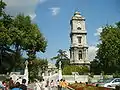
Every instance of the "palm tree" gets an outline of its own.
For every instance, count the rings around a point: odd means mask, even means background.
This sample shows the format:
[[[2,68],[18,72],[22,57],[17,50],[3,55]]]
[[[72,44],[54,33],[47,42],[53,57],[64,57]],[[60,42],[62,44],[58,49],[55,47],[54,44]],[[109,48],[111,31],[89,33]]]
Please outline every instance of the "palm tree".
[[[68,65],[70,60],[69,59],[67,53],[66,55],[66,51],[64,51],[60,49],[59,48],[58,52],[57,56],[56,56],[50,59],[52,60],[56,60],[56,64],[55,64],[58,69],[59,65],[60,60],[62,64],[62,66],[61,64],[62,69],[67,65]]]

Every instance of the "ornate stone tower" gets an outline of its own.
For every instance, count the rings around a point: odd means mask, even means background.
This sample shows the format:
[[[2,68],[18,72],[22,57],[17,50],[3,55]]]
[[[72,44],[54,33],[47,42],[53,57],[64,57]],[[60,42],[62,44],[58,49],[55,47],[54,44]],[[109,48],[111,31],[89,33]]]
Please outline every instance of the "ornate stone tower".
[[[90,64],[89,60],[88,59],[88,55],[87,57],[88,53],[88,49],[87,40],[86,38],[87,32],[85,28],[85,18],[81,16],[82,15],[78,12],[75,12],[74,15],[70,21],[71,29],[70,37],[71,39],[70,54],[70,63],[74,65],[85,65],[89,66]]]

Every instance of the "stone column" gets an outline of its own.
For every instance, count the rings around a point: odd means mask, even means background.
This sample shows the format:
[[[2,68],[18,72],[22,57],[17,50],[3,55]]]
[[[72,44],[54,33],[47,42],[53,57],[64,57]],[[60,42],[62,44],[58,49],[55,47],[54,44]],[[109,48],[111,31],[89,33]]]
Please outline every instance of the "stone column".
[[[73,57],[72,58],[74,62],[75,60],[75,52],[73,47],[72,52]]]
[[[71,62],[73,62],[73,50],[71,48],[70,53]]]
[[[83,52],[83,60],[85,63],[86,59],[86,49],[84,47]]]
[[[77,57],[78,53],[77,55],[77,50],[78,49],[74,48],[74,57],[75,63],[78,59]]]
[[[62,73],[61,64],[62,64],[60,60],[59,63],[59,69],[58,76],[60,81],[62,78]]]
[[[88,62],[88,49],[86,49],[86,58],[85,58]]]
[[[25,64],[25,68],[24,75],[24,79],[26,79],[26,85],[28,85],[28,79],[29,81],[28,76],[28,61],[26,59]]]

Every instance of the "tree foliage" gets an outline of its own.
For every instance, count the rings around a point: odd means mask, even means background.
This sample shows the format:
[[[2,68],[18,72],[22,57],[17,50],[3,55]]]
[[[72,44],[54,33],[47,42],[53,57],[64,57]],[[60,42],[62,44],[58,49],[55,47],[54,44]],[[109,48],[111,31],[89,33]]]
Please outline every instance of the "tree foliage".
[[[90,68],[90,72],[96,74],[94,75],[99,75],[100,74],[102,70],[101,67],[101,62],[100,64],[99,60],[95,59],[92,61],[91,60]]]
[[[5,3],[1,0],[0,1],[0,18],[4,13],[4,9],[6,5],[6,3]]]
[[[9,32],[13,34],[10,34],[11,37],[13,41],[13,44],[15,48],[17,51],[24,50],[26,51],[28,56],[30,57],[28,58],[33,58],[33,56],[35,57],[36,52],[41,52],[39,51],[44,52],[45,52],[45,51],[47,44],[47,43],[44,36],[43,36],[38,27],[36,24],[32,23],[29,16],[25,16],[20,14],[17,16],[16,16],[13,23],[14,27],[10,28],[10,31]]]
[[[116,71],[120,72],[120,22],[119,22],[115,24],[117,25],[116,26],[106,25],[103,29],[100,35],[100,42],[98,46],[99,50],[98,48],[96,59],[96,60],[100,61],[98,63],[98,66],[100,66],[100,70],[105,72],[107,74],[115,73]]]
[[[70,61],[66,53],[66,51],[64,51],[60,49],[59,48],[58,52],[57,56],[56,56],[50,59],[52,60],[56,60],[56,64],[55,64],[58,69],[59,65],[60,60],[62,64],[62,66],[61,64],[62,69],[67,65],[71,64],[68,62]]]
[[[2,0],[0,2],[0,73],[4,73],[10,71],[14,68],[18,68],[23,67],[22,63],[24,63],[25,59],[23,57],[22,53],[25,52],[27,53],[29,59],[27,60],[34,60],[36,57],[36,52],[45,52],[46,47],[47,45],[47,41],[46,41],[44,36],[43,35],[40,31],[37,25],[33,23],[32,22],[29,16],[25,16],[22,14],[20,14],[14,17],[12,17],[4,12],[4,9],[6,5]]]
[[[40,75],[41,73],[42,75],[42,72],[46,71],[44,69],[47,68],[48,63],[47,59],[35,59],[30,62],[28,68],[29,66],[29,73],[30,71],[29,77],[31,81],[34,81],[36,79],[40,79],[38,76],[39,72],[41,71]],[[44,67],[45,68],[43,68],[43,67]]]
[[[77,72],[81,75],[82,74],[88,73],[89,71],[88,67],[86,66],[78,66],[72,65],[68,65],[64,67],[63,70],[63,74],[66,75],[72,75],[72,72]]]

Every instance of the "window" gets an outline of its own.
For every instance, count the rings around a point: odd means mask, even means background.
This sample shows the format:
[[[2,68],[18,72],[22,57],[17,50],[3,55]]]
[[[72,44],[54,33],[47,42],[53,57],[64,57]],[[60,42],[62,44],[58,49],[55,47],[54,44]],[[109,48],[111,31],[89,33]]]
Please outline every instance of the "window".
[[[80,49],[78,55],[79,60],[82,59],[82,51]]]
[[[113,83],[118,82],[120,82],[120,79],[115,79],[113,82]]]
[[[81,43],[81,38],[83,37],[77,37],[78,39],[78,43]]]
[[[76,28],[79,30],[81,30],[81,28],[79,27]]]

